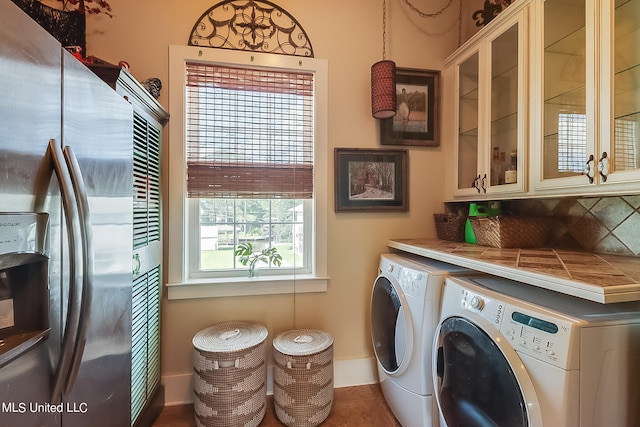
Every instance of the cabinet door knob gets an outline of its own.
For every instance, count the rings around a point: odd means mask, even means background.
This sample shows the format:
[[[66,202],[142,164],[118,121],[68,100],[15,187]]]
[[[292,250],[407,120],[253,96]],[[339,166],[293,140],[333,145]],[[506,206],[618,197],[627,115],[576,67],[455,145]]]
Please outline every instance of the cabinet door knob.
[[[473,181],[472,184],[472,186],[474,189],[475,187],[479,194],[480,192],[479,181],[481,177],[479,174]]]
[[[595,171],[594,158],[593,154],[591,154],[588,159],[585,165],[583,174],[585,174],[586,175],[588,179],[590,184],[593,184],[594,182]]]
[[[604,152],[603,152],[598,164],[598,170],[603,182],[607,182],[607,177],[609,173],[609,159],[606,151]]]
[[[482,189],[485,194],[486,192],[486,185],[487,175],[486,172],[482,178]]]

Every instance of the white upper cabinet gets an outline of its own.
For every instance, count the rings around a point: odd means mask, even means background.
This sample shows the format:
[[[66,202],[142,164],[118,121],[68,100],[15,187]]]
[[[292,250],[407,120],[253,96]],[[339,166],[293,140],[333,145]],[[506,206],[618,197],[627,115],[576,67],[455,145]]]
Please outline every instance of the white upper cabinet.
[[[526,121],[527,117],[526,92],[527,51],[526,46],[527,26],[526,9],[515,7],[502,13],[509,14],[490,30],[477,35],[449,58],[445,64],[445,75],[448,82],[445,86],[447,99],[452,100],[452,111],[447,124],[447,133],[454,146],[453,154],[456,170],[453,186],[453,196],[475,196],[487,194],[508,194],[525,192],[525,156]]]
[[[445,102],[449,102],[444,130],[452,144],[452,157],[455,170],[451,194],[455,198],[499,198],[549,195],[637,193],[640,188],[640,0],[517,0],[445,61]],[[515,164],[511,168],[511,153]]]
[[[600,51],[602,72],[600,83],[602,90],[600,105],[600,158],[605,151],[608,156],[608,172],[606,180],[599,173],[599,181],[613,186],[622,183],[631,183],[640,181],[640,0],[618,0],[614,1],[603,1],[601,10],[602,32]]]
[[[613,1],[573,0],[540,0],[532,3],[532,54],[531,175],[533,191],[578,192],[599,193],[631,189],[640,179],[640,94],[638,90],[640,78],[640,0]]]

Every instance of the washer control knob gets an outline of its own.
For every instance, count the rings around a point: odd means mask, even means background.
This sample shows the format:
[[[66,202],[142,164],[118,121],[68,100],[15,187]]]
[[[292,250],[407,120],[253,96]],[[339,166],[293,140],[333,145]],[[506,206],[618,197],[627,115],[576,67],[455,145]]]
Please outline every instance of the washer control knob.
[[[476,310],[481,311],[483,310],[484,306],[484,301],[481,297],[475,296],[473,296],[470,302],[471,307]]]

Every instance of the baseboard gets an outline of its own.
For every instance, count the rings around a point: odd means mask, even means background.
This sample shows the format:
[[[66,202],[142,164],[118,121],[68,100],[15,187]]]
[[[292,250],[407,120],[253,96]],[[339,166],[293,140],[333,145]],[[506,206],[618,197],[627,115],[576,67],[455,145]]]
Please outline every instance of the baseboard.
[[[338,388],[345,387],[377,383],[378,381],[376,362],[375,358],[370,358],[339,360],[334,360],[334,387]],[[193,374],[189,374],[167,375],[162,377],[162,382],[165,387],[165,405],[170,406],[186,404],[191,404],[194,402],[193,393]],[[272,394],[273,388],[273,383],[272,376],[273,366],[267,367],[267,390],[268,394]]]
[[[178,375],[162,376],[162,382],[165,387],[165,406],[181,405],[186,404],[191,404],[194,402],[193,393],[193,374],[180,374]]]
[[[334,387],[338,388],[345,387],[369,384],[373,384],[378,382],[377,366],[375,357],[370,358],[356,359],[334,360]]]

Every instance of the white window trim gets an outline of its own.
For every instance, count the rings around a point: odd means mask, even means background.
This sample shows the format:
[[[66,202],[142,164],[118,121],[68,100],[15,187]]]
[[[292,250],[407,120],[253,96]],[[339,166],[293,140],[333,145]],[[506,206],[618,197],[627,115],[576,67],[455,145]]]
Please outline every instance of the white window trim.
[[[328,65],[326,60],[320,59],[188,46],[170,45],[169,50],[169,110],[171,114],[169,125],[169,146],[167,155],[169,168],[168,191],[168,234],[165,239],[167,248],[167,295],[169,299],[180,299],[293,293],[323,292],[327,290],[329,278],[327,274],[327,207],[328,96]],[[186,192],[186,151],[184,140],[186,62],[192,60],[231,65],[244,65],[269,68],[274,67],[312,72],[315,76],[314,205],[315,203],[313,227],[315,227],[311,274],[294,274],[289,276],[239,277],[212,279],[190,279],[188,253],[189,244],[188,211]]]
[[[200,271],[200,259],[195,256],[189,259],[188,271],[186,277],[190,277],[192,281],[197,281],[202,279],[211,280],[221,280],[226,281],[237,278],[243,279],[248,273],[248,269],[239,267],[235,269],[204,271]],[[296,277],[309,276],[313,271],[313,247],[314,241],[312,240],[304,251],[305,263],[305,267],[299,267],[295,269],[283,267],[271,269],[259,270],[259,274],[263,276],[278,276],[283,277],[287,276],[292,277],[295,273]],[[304,199],[302,202],[306,204],[305,210],[309,210],[304,215],[304,236],[313,236],[312,232],[314,205],[314,201],[310,199]],[[194,198],[187,201],[187,214],[190,222],[199,223],[199,199]],[[190,233],[188,250],[194,253],[200,250],[199,240],[198,227],[192,227],[189,231]]]

